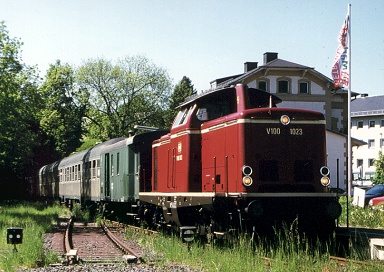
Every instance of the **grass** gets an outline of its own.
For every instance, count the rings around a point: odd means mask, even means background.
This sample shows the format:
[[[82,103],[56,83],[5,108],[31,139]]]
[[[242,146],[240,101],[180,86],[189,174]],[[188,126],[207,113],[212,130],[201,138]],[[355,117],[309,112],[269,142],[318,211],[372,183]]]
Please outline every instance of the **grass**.
[[[50,252],[45,252],[43,244],[43,235],[51,229],[53,222],[57,221],[58,217],[68,212],[58,205],[46,206],[40,203],[12,202],[0,202],[0,271],[15,271],[17,267],[26,267],[31,268],[55,262],[59,259],[56,253]],[[16,246],[17,253],[13,244],[7,244],[7,229],[12,227],[22,228],[22,243]]]
[[[351,251],[349,257],[351,261],[344,267],[340,267],[335,261],[331,261],[328,257],[336,251],[334,244],[328,243],[319,243],[314,245],[295,231],[295,226],[287,226],[281,231],[276,231],[275,240],[271,240],[260,237],[253,239],[246,234],[230,242],[205,244],[197,240],[189,245],[181,241],[179,235],[171,236],[153,236],[149,237],[136,232],[126,232],[129,237],[137,236],[138,241],[145,249],[144,259],[154,265],[168,267],[173,266],[175,271],[180,270],[184,267],[198,271],[334,271],[384,271],[384,263],[368,260],[363,263],[358,262],[361,252]],[[52,223],[56,221],[59,216],[70,212],[58,205],[48,206],[36,203],[0,202],[0,271],[15,271],[19,267],[31,268],[36,267],[40,264],[44,266],[58,261],[58,256],[52,252],[44,252],[43,235],[51,229]],[[374,228],[384,226],[384,213],[378,209],[354,207],[349,204],[349,225],[361,226]],[[14,252],[14,246],[6,243],[7,228],[12,227],[23,228],[23,243],[16,246],[18,252]],[[346,225],[346,219],[345,212],[347,205],[346,197],[342,197],[340,201],[343,208],[343,213],[339,220],[341,225]],[[82,213],[79,207],[74,207],[73,213],[84,221],[88,221],[89,217],[88,213]]]
[[[232,272],[241,271],[373,271],[384,271],[384,264],[374,261],[369,260],[363,263],[356,261],[349,261],[346,266],[340,267],[336,261],[330,260],[330,253],[334,250],[331,245],[317,244],[313,245],[305,237],[301,237],[290,228],[284,230],[276,233],[277,240],[273,241],[265,239],[259,239],[259,242],[252,241],[249,236],[245,235],[239,239],[230,243],[220,244],[215,243],[207,245],[198,241],[194,242],[189,246],[181,241],[177,235],[171,237],[167,237],[162,235],[147,237],[135,232],[127,232],[127,237],[134,237],[138,238],[140,244],[146,249],[143,257],[147,262],[152,263],[158,267],[168,267],[173,266],[176,271],[186,267],[193,271],[228,271]]]
[[[351,246],[348,258],[349,262],[343,268],[334,260],[330,260],[330,255],[335,255],[338,250],[336,244],[329,242],[311,242],[296,231],[296,226],[287,226],[282,230],[276,231],[274,240],[260,238],[255,241],[245,234],[237,240],[223,246],[216,243],[208,245],[196,241],[189,246],[181,241],[178,235],[172,237],[158,236],[146,237],[134,232],[126,233],[130,237],[139,235],[138,242],[146,249],[144,259],[157,265],[167,267],[174,265],[176,270],[184,266],[195,271],[228,271],[232,272],[239,271],[373,271],[384,271],[384,262],[369,260],[369,254],[360,252]],[[349,224],[352,225],[373,228],[384,226],[384,212],[370,207],[362,208],[349,205]],[[344,196],[340,200],[343,209],[343,213],[339,221],[340,225],[346,225],[346,213],[347,201]],[[362,256],[367,257],[361,262]]]

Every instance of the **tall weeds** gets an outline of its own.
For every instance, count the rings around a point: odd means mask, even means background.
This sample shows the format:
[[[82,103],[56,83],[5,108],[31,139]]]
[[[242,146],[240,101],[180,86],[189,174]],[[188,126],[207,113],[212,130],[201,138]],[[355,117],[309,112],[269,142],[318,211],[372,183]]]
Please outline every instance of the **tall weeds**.
[[[38,203],[1,202],[0,205],[0,270],[9,271],[15,271],[17,267],[34,267],[51,263],[55,261],[58,257],[52,252],[45,252],[43,245],[43,235],[47,232],[51,230],[53,222],[57,221],[59,216],[66,212],[64,209],[57,205],[46,207]],[[22,228],[22,243],[17,245],[7,244],[7,229],[12,227]]]

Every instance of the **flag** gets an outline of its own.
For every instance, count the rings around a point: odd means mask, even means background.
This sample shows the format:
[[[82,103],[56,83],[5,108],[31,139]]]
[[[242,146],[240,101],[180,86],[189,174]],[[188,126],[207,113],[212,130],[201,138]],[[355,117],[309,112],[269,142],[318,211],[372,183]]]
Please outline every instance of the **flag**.
[[[349,46],[350,36],[350,18],[349,14],[348,14],[342,27],[338,39],[339,43],[334,60],[334,63],[332,67],[332,77],[334,81],[335,88],[339,87],[342,88],[344,87],[349,88],[350,75],[349,66],[350,68],[349,61],[350,63],[348,51],[350,50]]]

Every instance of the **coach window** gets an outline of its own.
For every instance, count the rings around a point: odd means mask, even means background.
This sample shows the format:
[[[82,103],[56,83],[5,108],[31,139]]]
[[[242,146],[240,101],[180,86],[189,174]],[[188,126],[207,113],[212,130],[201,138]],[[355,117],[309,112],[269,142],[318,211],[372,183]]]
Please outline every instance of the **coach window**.
[[[120,158],[119,153],[117,153],[117,157],[116,168],[116,175],[119,175],[119,156]]]
[[[277,93],[287,94],[290,93],[290,81],[289,79],[281,78],[282,79],[278,79],[277,84],[278,82],[277,86],[278,90],[277,88]]]
[[[97,168],[96,164],[96,160],[93,160],[92,162],[92,166],[91,170],[92,174],[92,178],[95,178],[96,176],[96,166]]]
[[[74,180],[77,180],[78,169],[78,165],[75,165],[74,168]]]
[[[309,94],[309,83],[306,81],[300,81],[299,84],[299,94]]]
[[[78,164],[78,180],[82,179],[81,178],[81,166],[82,165]]]
[[[70,176],[71,175],[70,177],[71,181],[74,181],[74,171],[75,173],[74,169],[74,165],[73,167],[72,165],[71,170]]]
[[[70,179],[70,169],[68,166],[66,169],[66,179],[64,180],[69,181]]]
[[[112,153],[111,158],[111,176],[114,176],[114,157]]]
[[[96,168],[97,166],[97,176],[99,179],[100,175],[100,159],[99,159],[95,162],[97,163]]]

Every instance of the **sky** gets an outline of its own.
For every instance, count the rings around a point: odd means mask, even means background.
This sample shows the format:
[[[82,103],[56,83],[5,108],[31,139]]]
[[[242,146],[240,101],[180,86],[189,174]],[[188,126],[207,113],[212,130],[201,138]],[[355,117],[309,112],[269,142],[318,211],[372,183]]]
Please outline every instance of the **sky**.
[[[189,77],[197,91],[209,89],[211,80],[228,76],[243,73],[245,62],[257,62],[262,65],[264,52],[278,52],[278,58],[314,68],[331,79],[331,69],[338,44],[337,38],[348,11],[348,4],[351,3],[351,91],[359,93],[367,93],[371,96],[384,95],[384,1],[380,0],[292,0],[288,1],[280,0],[191,0],[187,1],[177,0],[135,0],[60,0],[0,0],[0,21],[4,21],[10,38],[19,38],[23,43],[21,55],[25,64],[32,66],[37,65],[43,77],[50,66],[58,60],[76,67],[91,59],[104,58],[113,62],[128,56],[144,55],[156,65],[166,69],[174,84],[179,83],[183,76]]]

